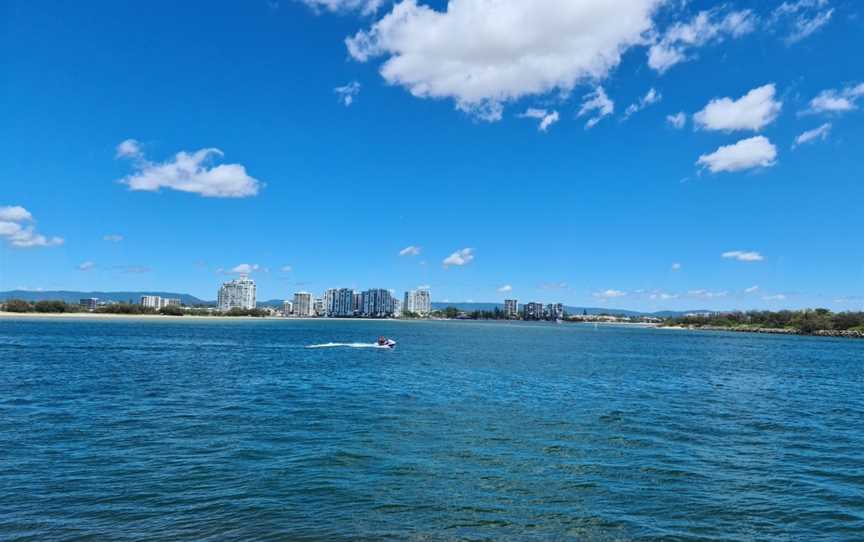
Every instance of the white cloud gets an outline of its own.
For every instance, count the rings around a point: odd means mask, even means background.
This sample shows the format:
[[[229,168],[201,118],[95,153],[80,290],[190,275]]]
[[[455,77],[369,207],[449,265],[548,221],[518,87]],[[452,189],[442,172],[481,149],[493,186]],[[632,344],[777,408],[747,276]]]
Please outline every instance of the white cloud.
[[[706,299],[712,299],[716,298],[725,297],[729,294],[725,291],[711,291],[703,289],[697,289],[695,290],[691,290],[687,292],[688,296],[697,298]]]
[[[728,251],[721,254],[721,257],[725,259],[732,259],[744,262],[752,262],[763,261],[764,257],[759,252],[751,251],[743,251],[737,250],[735,251]]]
[[[649,299],[654,300],[665,300],[676,299],[680,296],[678,294],[674,294],[663,292],[654,292],[648,295]]]
[[[116,146],[115,158],[142,158],[143,154],[138,141],[134,139],[126,139]]]
[[[685,127],[687,120],[687,116],[683,111],[673,115],[668,115],[665,120],[672,126],[677,129],[682,129]]]
[[[85,261],[78,265],[77,269],[81,271],[89,271],[95,268],[95,263],[91,261]]]
[[[324,10],[336,13],[342,13],[350,11],[360,11],[365,14],[373,13],[384,4],[384,0],[299,0],[314,10]]]
[[[589,129],[596,125],[604,117],[610,115],[614,112],[614,102],[608,98],[603,88],[599,86],[592,92],[583,96],[583,103],[578,113],[579,117],[594,113],[593,115],[586,123],[586,128]]]
[[[21,225],[25,222],[34,222],[32,215],[28,210],[20,206],[0,206],[0,238],[5,238],[10,245],[16,248],[48,247],[62,245],[65,241],[60,237],[47,237],[37,232],[32,224]]]
[[[810,101],[810,108],[803,113],[842,113],[857,109],[857,99],[864,95],[864,82],[859,84],[851,85],[839,90],[831,89],[825,90]]]
[[[669,27],[649,49],[648,60],[649,66],[658,72],[663,73],[673,66],[689,59],[688,54],[690,49],[720,42],[729,37],[736,38],[747,34],[755,30],[757,18],[751,10],[734,11],[721,15],[722,8],[716,8],[711,10],[699,12],[691,21],[684,23],[676,23]]]
[[[606,299],[618,298],[626,296],[627,294],[626,292],[613,289],[609,289],[601,292],[596,292],[592,294],[595,298]]]
[[[763,296],[762,300],[771,301],[777,301],[784,300],[786,299],[786,295],[782,294],[774,294],[776,295],[771,295]]]
[[[602,81],[620,62],[623,53],[633,46],[646,43],[646,34],[653,29],[652,17],[663,0],[450,0],[442,12],[413,0],[404,0],[393,7],[392,11],[371,26],[346,40],[348,50],[353,59],[364,62],[374,57],[385,57],[379,73],[390,84],[403,86],[417,98],[453,98],[457,108],[484,120],[500,121],[504,104],[524,97],[557,91],[567,94],[578,84]]]
[[[539,288],[542,290],[566,290],[569,286],[567,282],[547,282],[540,284]]]
[[[451,266],[464,266],[474,260],[474,248],[464,248],[456,251],[442,261],[445,267]]]
[[[347,107],[353,103],[354,99],[359,93],[361,87],[360,83],[356,81],[352,81],[344,86],[334,88],[334,91],[338,96],[340,102]]]
[[[525,112],[519,115],[520,118],[531,118],[540,120],[538,127],[538,131],[546,131],[550,125],[551,125],[559,121],[559,112],[554,110],[550,112],[545,109],[528,108]]]
[[[826,123],[814,129],[806,131],[797,136],[793,147],[815,141],[820,139],[824,141],[829,135],[832,127],[831,123]]]
[[[757,136],[741,140],[734,144],[719,147],[715,152],[698,157],[697,165],[709,168],[712,173],[727,172],[735,172],[755,168],[765,168],[776,165],[777,152],[776,148],[765,136]]]
[[[678,271],[682,269],[682,265],[681,264],[676,262],[671,265],[671,270],[674,271]]]
[[[737,101],[727,97],[711,100],[704,109],[694,114],[693,118],[695,126],[699,129],[724,131],[747,130],[758,131],[774,121],[777,117],[782,107],[782,103],[774,99],[776,90],[774,84],[768,84],[751,90]]]
[[[0,206],[0,221],[18,222],[33,221],[31,213],[21,206]]]
[[[103,240],[105,241],[112,242],[119,242],[123,240],[125,238],[121,235],[117,234],[111,234],[103,236]]]
[[[755,285],[745,289],[745,293],[754,293],[760,290],[760,287],[757,285]]]
[[[427,284],[422,284],[424,285],[419,285],[415,288],[418,290],[429,290],[431,289],[431,285]]]
[[[205,197],[236,198],[256,195],[263,184],[246,173],[245,167],[239,164],[224,164],[208,167],[207,162],[213,157],[223,157],[222,151],[215,148],[202,149],[190,154],[184,151],[177,153],[172,161],[161,163],[148,162],[141,154],[121,154],[120,150],[129,140],[118,145],[118,157],[133,158],[134,173],[119,180],[133,191],[158,191],[161,187],[185,192],[196,193]]]
[[[637,112],[642,110],[651,105],[660,102],[662,99],[662,95],[653,88],[651,88],[644,97],[643,97],[636,103],[631,104],[625,111],[624,116],[625,120]]]
[[[292,272],[293,270],[292,266],[288,265],[285,265],[280,268],[280,270],[281,272],[288,273]]]
[[[399,251],[399,256],[416,256],[421,254],[421,247],[412,245],[407,247],[406,247]]]
[[[512,292],[513,288],[512,285],[507,284],[500,287],[496,290],[500,293],[505,293]]]
[[[240,264],[231,269],[231,273],[240,274],[249,274],[260,269],[260,266],[257,264],[247,264],[243,263],[245,264]]]
[[[831,19],[835,9],[829,7],[829,0],[800,0],[792,2],[784,2],[772,12],[770,22],[771,26],[788,25],[789,33],[785,40],[787,44],[791,45],[811,35],[826,25]]]

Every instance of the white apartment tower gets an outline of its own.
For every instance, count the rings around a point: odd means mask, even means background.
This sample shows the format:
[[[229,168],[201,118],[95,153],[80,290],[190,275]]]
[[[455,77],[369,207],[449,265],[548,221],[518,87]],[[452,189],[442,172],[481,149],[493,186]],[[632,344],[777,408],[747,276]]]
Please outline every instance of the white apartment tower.
[[[217,304],[220,311],[228,311],[234,308],[247,309],[247,310],[256,308],[256,287],[254,281],[246,275],[241,275],[239,278],[223,283],[219,291]]]
[[[312,295],[307,292],[298,292],[294,294],[293,311],[293,315],[300,317],[309,317],[313,315],[313,308],[314,310]]]
[[[505,316],[509,319],[516,319],[518,316],[518,301],[515,299],[505,299],[504,306],[504,310]]]
[[[426,316],[431,313],[431,295],[429,289],[418,289],[405,292],[404,301],[402,305],[402,311],[407,312],[414,313],[422,316]]]

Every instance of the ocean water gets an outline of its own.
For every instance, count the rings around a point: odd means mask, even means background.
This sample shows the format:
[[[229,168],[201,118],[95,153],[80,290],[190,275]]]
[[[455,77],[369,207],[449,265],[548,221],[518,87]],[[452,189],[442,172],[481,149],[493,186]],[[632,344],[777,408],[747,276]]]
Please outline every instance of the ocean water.
[[[703,540],[864,541],[864,341],[568,325],[449,322],[290,321],[72,321],[0,320],[0,540],[153,541],[312,540]],[[371,342],[380,334],[397,339],[396,350],[342,347],[308,349],[311,344]]]

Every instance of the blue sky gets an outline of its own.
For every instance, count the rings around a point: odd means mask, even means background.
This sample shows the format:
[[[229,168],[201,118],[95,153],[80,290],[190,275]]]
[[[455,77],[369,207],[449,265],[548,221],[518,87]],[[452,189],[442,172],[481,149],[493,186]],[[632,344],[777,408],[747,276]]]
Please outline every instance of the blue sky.
[[[218,2],[100,2],[86,4],[14,0],[4,3],[2,42],[5,81],[0,134],[0,289],[168,290],[214,299],[218,285],[243,263],[253,270],[261,299],[290,297],[297,290],[319,292],[328,287],[432,287],[434,300],[539,301],[650,310],[708,308],[864,307],[864,249],[858,238],[864,226],[861,145],[864,91],[862,6],[850,0],[742,1],[581,0],[408,2],[337,0]]]

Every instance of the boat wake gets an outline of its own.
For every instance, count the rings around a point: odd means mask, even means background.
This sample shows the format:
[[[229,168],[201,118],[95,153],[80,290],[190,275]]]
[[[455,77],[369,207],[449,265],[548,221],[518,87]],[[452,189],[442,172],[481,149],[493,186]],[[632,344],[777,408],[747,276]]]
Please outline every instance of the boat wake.
[[[337,348],[341,347],[348,348],[362,348],[385,349],[389,350],[392,347],[385,345],[380,345],[376,343],[334,343],[329,343],[310,345],[305,348]]]

